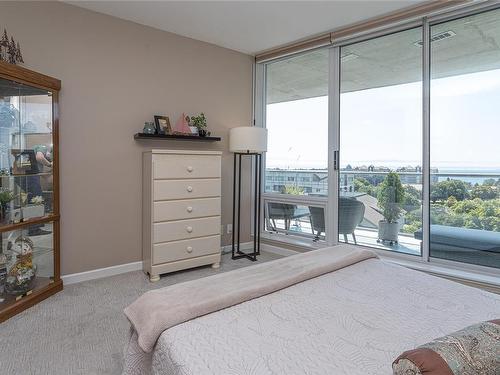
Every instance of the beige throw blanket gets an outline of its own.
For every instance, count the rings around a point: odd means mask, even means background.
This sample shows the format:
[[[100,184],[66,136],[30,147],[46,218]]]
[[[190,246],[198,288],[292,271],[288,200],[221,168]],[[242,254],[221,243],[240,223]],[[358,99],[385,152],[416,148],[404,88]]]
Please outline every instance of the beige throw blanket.
[[[187,321],[279,290],[304,281],[348,266],[367,259],[377,257],[373,252],[356,248],[348,245],[336,246],[299,254],[260,264],[187,282],[177,284],[145,293],[129,306],[124,311],[133,327],[134,332],[133,337],[138,339],[136,344],[145,352],[151,353],[161,333],[169,328]]]

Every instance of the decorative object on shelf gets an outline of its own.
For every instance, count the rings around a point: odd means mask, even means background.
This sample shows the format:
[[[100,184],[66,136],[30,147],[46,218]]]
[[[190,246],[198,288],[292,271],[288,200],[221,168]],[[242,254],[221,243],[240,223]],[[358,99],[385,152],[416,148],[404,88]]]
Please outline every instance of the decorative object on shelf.
[[[182,113],[182,114],[176,122],[173,129],[173,134],[176,135],[192,135],[191,131],[189,127],[189,117],[184,114],[186,113]]]
[[[27,121],[23,126],[25,132],[35,132],[37,131],[37,127],[36,124],[31,121]]]
[[[22,150],[12,149],[11,152],[14,157],[14,160],[12,170],[12,175],[22,175],[35,174],[39,172],[35,154],[34,150]]]
[[[172,129],[170,124],[169,117],[165,116],[155,115],[154,117],[156,129],[156,133],[159,134],[164,134],[169,135],[167,134],[172,134]]]
[[[12,64],[24,63],[24,62],[19,43],[15,41],[11,35],[10,40],[5,28],[2,37],[0,40],[0,61],[5,61]]]
[[[404,190],[398,174],[394,172],[387,173],[387,175],[381,185],[377,197],[378,203],[377,203],[381,213],[384,217],[385,220],[380,220],[378,224],[378,242],[388,241],[391,246],[398,243],[398,234],[400,225],[397,220],[401,217],[402,210],[401,206],[404,198]]]
[[[230,139],[229,146],[230,152],[234,152],[233,173],[233,212],[232,225],[233,229],[232,244],[232,259],[247,258],[255,262],[260,252],[260,229],[261,207],[262,156],[262,153],[267,152],[267,129],[253,126],[247,127],[239,127],[230,129]],[[243,156],[255,157],[254,194],[254,210],[253,214],[254,222],[253,253],[246,253],[240,250],[241,214],[240,210],[241,204],[241,162]],[[236,210],[238,211],[236,218]]]
[[[198,128],[194,126],[189,126],[190,129],[190,133],[193,135],[199,136]]]
[[[0,188],[0,224],[6,224],[10,222],[8,215],[8,210],[9,206],[8,205],[14,198],[14,194],[11,190],[4,188]]]
[[[9,169],[5,168],[1,168],[3,169],[0,169],[0,176],[10,176],[10,172]],[[0,148],[1,150],[1,146]]]
[[[19,295],[24,294],[32,289],[34,281],[36,277],[36,264],[33,263],[33,251],[34,245],[32,241],[29,237],[21,236],[15,240],[15,245],[11,251],[15,254],[15,262],[8,272],[5,287],[5,291],[10,294],[15,295]]]
[[[156,128],[153,122],[145,122],[145,124],[143,128],[143,133],[146,134],[155,134],[156,132]]]
[[[198,130],[195,126],[191,124],[191,120],[189,116],[186,116],[186,120],[189,126],[191,136],[192,135],[198,136]]]
[[[26,220],[34,218],[43,217],[45,214],[45,208],[44,201],[43,197],[39,196],[36,196],[31,199],[30,204],[26,205],[21,208],[22,214],[22,220]]]
[[[200,113],[200,115],[198,116],[191,116],[190,121],[191,125],[195,127],[196,127],[198,135],[204,138],[207,134],[206,129],[207,125],[207,121],[205,116],[204,113]]]

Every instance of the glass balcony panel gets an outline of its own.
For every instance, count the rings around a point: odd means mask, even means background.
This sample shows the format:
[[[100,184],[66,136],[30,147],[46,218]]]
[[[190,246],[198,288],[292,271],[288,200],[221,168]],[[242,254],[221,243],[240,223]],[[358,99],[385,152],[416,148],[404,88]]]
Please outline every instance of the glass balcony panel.
[[[266,231],[272,233],[281,233],[287,235],[294,235],[311,238],[314,241],[325,240],[325,217],[324,208],[311,205],[303,205],[290,203],[286,203],[270,201],[265,201],[265,219]]]

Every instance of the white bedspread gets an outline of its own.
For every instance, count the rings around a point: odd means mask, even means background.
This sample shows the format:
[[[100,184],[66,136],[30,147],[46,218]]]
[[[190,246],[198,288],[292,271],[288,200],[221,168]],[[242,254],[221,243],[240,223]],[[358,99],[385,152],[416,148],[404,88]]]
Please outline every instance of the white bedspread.
[[[279,291],[172,327],[162,334],[154,350],[152,368],[153,374],[186,375],[286,375],[302,374],[335,375],[339,374],[362,375],[391,374],[391,362],[403,351],[476,322],[500,317],[500,296],[374,259],[370,259]]]

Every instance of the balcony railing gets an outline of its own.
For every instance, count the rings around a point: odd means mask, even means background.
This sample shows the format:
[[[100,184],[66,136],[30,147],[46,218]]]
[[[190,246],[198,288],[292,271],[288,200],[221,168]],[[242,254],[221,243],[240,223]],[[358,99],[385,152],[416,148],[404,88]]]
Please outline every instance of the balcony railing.
[[[500,267],[500,174],[496,172],[441,172],[431,169],[430,221],[431,225],[430,240],[430,252],[432,256],[489,266]],[[379,201],[383,182],[391,171],[353,170],[340,170],[339,199],[339,223],[340,240],[359,243],[368,246],[417,255],[421,253],[422,225],[422,173],[418,171],[399,170],[395,172],[397,179],[401,182],[403,199],[392,204],[398,204],[398,216],[396,233],[386,238],[380,229],[381,223],[385,221],[384,210]],[[311,176],[311,183],[303,182],[305,174],[317,175],[320,171],[290,171],[295,177],[299,172],[301,177],[285,183],[283,192],[290,191],[294,194],[265,194],[266,207],[279,202],[286,204],[280,208],[287,214],[279,213],[279,205],[266,212],[266,230],[310,238],[315,241],[326,238],[324,226],[327,201],[327,185],[322,192],[309,193],[314,179]],[[467,249],[461,249],[457,235],[464,237],[471,241]],[[292,198],[293,202],[283,201],[284,196]],[[279,174],[286,176],[286,170],[279,170]],[[322,216],[322,222],[318,226],[318,216]],[[352,221],[361,220],[353,226]],[[268,175],[275,170],[268,170]],[[348,227],[340,230],[343,225]]]

